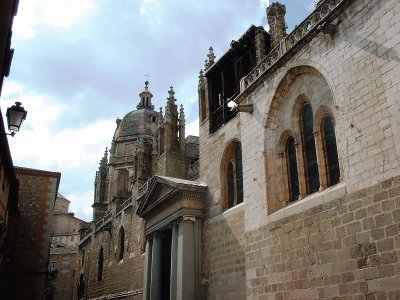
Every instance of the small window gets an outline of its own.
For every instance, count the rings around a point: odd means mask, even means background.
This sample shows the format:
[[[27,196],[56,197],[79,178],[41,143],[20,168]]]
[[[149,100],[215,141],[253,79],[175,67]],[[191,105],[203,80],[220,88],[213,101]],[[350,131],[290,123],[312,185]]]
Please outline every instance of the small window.
[[[288,186],[289,196],[289,202],[292,202],[298,200],[299,196],[299,184],[297,164],[296,150],[295,146],[295,142],[293,137],[289,137],[286,143],[285,150],[286,161],[287,173]]]
[[[82,252],[81,262],[81,266],[84,266],[85,258],[85,249],[83,249]]]
[[[51,262],[50,265],[50,273],[53,274],[55,273],[57,269],[56,266],[56,262]]]
[[[122,260],[124,256],[125,240],[125,236],[124,227],[121,227],[119,234],[119,251],[118,256],[119,260]]]
[[[103,269],[104,259],[103,252],[103,248],[101,247],[99,252],[98,263],[98,268],[97,279],[98,281],[102,281],[103,279]]]

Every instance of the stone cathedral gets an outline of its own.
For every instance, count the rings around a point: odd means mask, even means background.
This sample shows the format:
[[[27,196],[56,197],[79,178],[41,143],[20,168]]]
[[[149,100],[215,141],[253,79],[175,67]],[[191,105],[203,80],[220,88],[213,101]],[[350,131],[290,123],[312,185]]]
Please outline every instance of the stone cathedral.
[[[183,107],[178,108],[173,89],[169,90],[165,111],[154,111],[148,81],[139,97],[137,108],[118,121],[110,149],[105,152],[96,175],[92,222],[81,227],[80,259],[75,292],[77,299],[228,299],[400,299],[400,2],[393,0],[321,0],[315,2],[314,10],[290,33],[286,33],[285,6],[275,1],[265,10],[270,29],[252,25],[237,39],[232,41],[224,55],[217,59],[211,47],[198,83],[200,137],[185,136],[185,119]]]

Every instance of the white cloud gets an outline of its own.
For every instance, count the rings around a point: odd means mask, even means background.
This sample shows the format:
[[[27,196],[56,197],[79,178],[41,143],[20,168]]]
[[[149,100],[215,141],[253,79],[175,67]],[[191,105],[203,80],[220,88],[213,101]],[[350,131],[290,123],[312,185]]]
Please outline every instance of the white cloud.
[[[159,4],[159,0],[143,0],[140,6],[140,13],[142,16],[146,16],[150,15],[154,16],[154,14],[157,10]]]
[[[86,221],[90,221],[92,218],[92,210],[91,205],[93,202],[94,195],[93,191],[86,191],[88,192],[78,193],[69,193],[64,195],[67,199],[71,201],[70,208],[70,212],[74,212],[78,218],[80,218]]]
[[[99,120],[88,125],[77,128],[68,125],[59,130],[52,130],[53,127],[59,127],[58,121],[61,115],[69,110],[67,105],[59,104],[55,104],[45,98],[45,95],[38,96],[31,93],[19,85],[13,83],[8,85],[4,97],[3,107],[10,107],[17,98],[28,112],[26,120],[15,137],[9,139],[14,161],[23,163],[26,161],[34,162],[35,167],[50,168],[59,171],[66,169],[79,169],[91,165],[96,165],[103,154],[104,150],[104,145],[109,145],[115,126],[115,120]],[[32,146],[27,152],[26,145]]]
[[[185,131],[186,136],[191,135],[195,136],[199,136],[199,118],[197,118],[197,119],[193,121],[186,124]]]
[[[90,14],[95,11],[95,4],[94,0],[32,0],[28,1],[22,1],[20,2],[17,15],[14,19],[13,29],[17,38],[24,39],[33,38],[36,34],[38,27],[42,25],[60,29],[65,29],[69,28],[83,20]]]

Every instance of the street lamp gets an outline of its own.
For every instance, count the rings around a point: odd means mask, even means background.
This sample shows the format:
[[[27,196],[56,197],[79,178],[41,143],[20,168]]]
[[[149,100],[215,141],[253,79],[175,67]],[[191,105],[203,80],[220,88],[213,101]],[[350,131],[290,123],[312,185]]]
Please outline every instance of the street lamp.
[[[21,106],[21,102],[15,102],[15,104],[8,108],[6,114],[7,117],[8,129],[12,132],[8,135],[14,136],[17,131],[19,131],[21,125],[27,114],[27,111],[25,111],[24,107]]]

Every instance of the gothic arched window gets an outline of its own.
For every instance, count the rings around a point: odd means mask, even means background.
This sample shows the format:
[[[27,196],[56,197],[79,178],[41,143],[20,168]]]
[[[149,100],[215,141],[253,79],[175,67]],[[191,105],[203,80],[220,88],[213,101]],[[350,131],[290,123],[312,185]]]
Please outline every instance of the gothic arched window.
[[[324,151],[326,172],[327,180],[327,185],[328,187],[339,183],[340,179],[340,173],[338,155],[336,141],[336,137],[335,133],[334,122],[331,116],[327,115],[323,119],[321,127],[323,142],[323,147]]]
[[[121,227],[119,233],[119,248],[118,259],[121,260],[123,259],[124,255],[125,238],[125,234],[124,227]]]
[[[97,279],[98,281],[102,281],[103,279],[103,269],[104,259],[103,252],[103,248],[101,247],[99,252],[98,263],[98,268]]]
[[[293,137],[289,137],[286,142],[285,149],[286,164],[287,172],[288,187],[289,195],[289,202],[292,202],[298,200],[300,194],[299,191],[299,182],[298,175],[297,162],[295,142]]]
[[[225,201],[225,208],[230,208],[234,206],[243,202],[243,179],[242,158],[242,154],[241,147],[240,143],[237,142],[232,144],[228,147],[223,160],[224,167],[223,171],[223,175],[225,183],[225,191],[224,195]]]
[[[313,128],[314,121],[313,120],[313,114],[312,109],[310,104],[306,103],[302,107],[300,115],[300,126],[302,134],[303,152],[304,166],[305,168],[306,194],[311,194],[316,192],[319,190],[320,184],[318,166]]]

